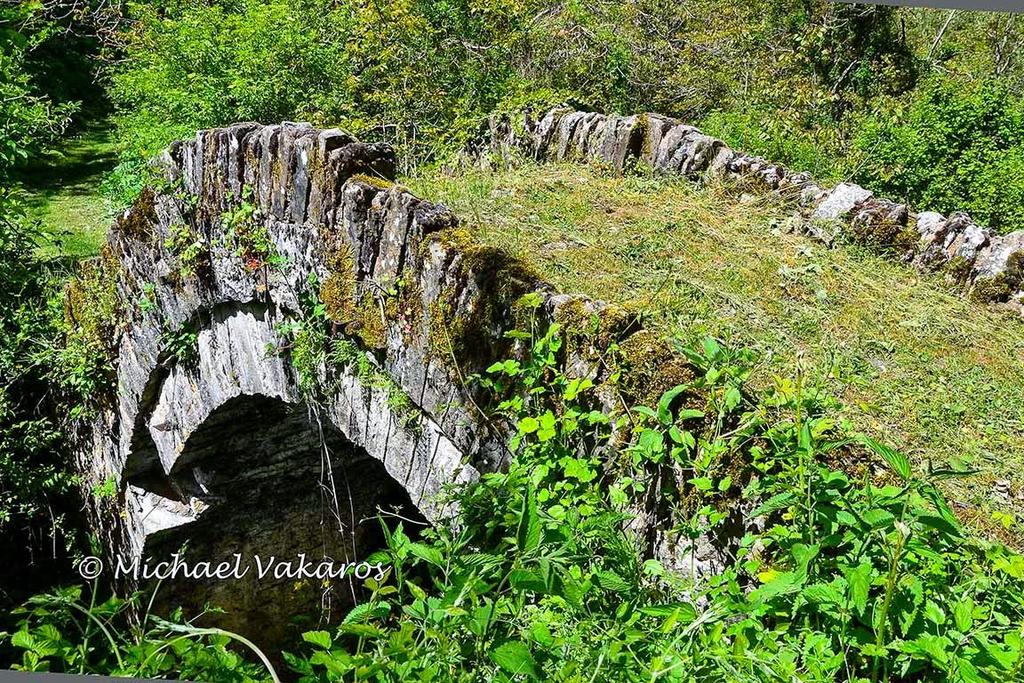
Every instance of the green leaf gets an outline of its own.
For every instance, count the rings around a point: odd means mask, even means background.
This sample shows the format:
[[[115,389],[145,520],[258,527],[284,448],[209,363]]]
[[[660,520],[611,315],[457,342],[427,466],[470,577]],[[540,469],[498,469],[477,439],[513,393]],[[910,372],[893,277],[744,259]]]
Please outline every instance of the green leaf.
[[[509,584],[515,589],[542,593],[546,592],[547,586],[542,576],[536,572],[525,569],[516,569],[509,572]]]
[[[935,602],[931,600],[927,600],[925,605],[924,614],[927,619],[938,625],[944,624],[946,620],[946,615],[942,608]]]
[[[434,547],[416,542],[412,542],[407,546],[411,554],[437,567],[443,567],[444,563],[441,551]]]
[[[706,337],[703,341],[703,348],[704,354],[707,360],[713,360],[719,356],[721,352],[721,347],[713,337]]]
[[[520,434],[530,434],[535,432],[539,429],[540,425],[537,419],[532,417],[526,417],[519,421],[518,428]]]
[[[968,633],[974,622],[973,618],[974,602],[970,597],[966,597],[955,604],[953,608],[953,614],[954,620],[957,630],[963,633]]]
[[[520,641],[509,641],[490,651],[490,657],[502,670],[511,675],[525,675],[534,680],[540,680],[540,674],[535,661],[528,646]]]
[[[556,434],[556,418],[552,412],[548,410],[539,418],[539,428],[536,435],[539,440],[543,442],[552,439]]]
[[[870,450],[879,456],[905,481],[909,481],[912,476],[912,472],[910,464],[906,456],[883,444],[865,435],[859,435],[858,440]]]
[[[631,409],[632,411],[648,417],[653,419],[657,419],[657,415],[654,411],[649,408],[645,406],[636,406]]]
[[[384,631],[378,627],[371,624],[342,624],[338,629],[339,633],[358,637],[371,638],[379,637],[384,635]]]
[[[867,560],[863,560],[859,565],[845,569],[845,575],[848,585],[848,598],[853,608],[858,614],[863,615],[866,610],[873,570],[872,565]]]
[[[926,634],[915,639],[901,644],[900,649],[905,653],[914,657],[944,665],[948,662],[949,653],[953,650],[952,643],[946,637]]]
[[[698,616],[696,608],[692,605],[688,603],[672,603],[674,604],[651,605],[638,608],[639,612],[646,615],[664,618],[673,616],[679,621],[683,623],[689,623],[695,620]]]
[[[532,489],[527,489],[524,493],[517,532],[517,544],[521,552],[530,552],[539,546],[541,535],[541,524],[537,511],[535,494]]]
[[[638,447],[652,455],[661,453],[664,447],[664,441],[663,434],[656,429],[644,429],[641,433],[638,443]]]
[[[751,517],[757,517],[771,514],[789,507],[797,500],[796,494],[792,492],[784,492],[773,496],[759,506],[751,513]]]
[[[342,623],[345,624],[364,622],[375,614],[378,608],[382,606],[387,610],[387,605],[377,605],[371,602],[367,602],[358,604],[348,613]]]
[[[692,478],[688,481],[697,489],[703,492],[711,491],[714,487],[714,485],[710,478],[703,477]]]
[[[832,584],[822,583],[816,583],[804,587],[800,594],[809,602],[818,605],[840,605],[842,601],[843,596]]]
[[[750,603],[755,605],[763,603],[775,597],[798,591],[806,577],[795,572],[783,572],[767,583],[750,593],[749,598]]]
[[[873,529],[884,527],[890,525],[895,522],[895,516],[891,513],[885,510],[878,508],[873,508],[864,512],[861,517],[866,524]]]
[[[664,393],[659,401],[657,409],[657,419],[664,425],[670,425],[673,421],[673,417],[671,409],[672,404],[678,396],[688,389],[688,385],[677,385]]]
[[[611,571],[600,571],[595,575],[596,583],[603,589],[619,593],[625,593],[631,590],[630,584],[617,574]]]
[[[302,634],[303,641],[316,645],[323,649],[328,650],[332,647],[332,640],[330,634],[325,631],[309,631]]]
[[[20,630],[15,632],[11,638],[11,642],[15,647],[32,650],[35,646],[35,640],[31,634],[26,630]]]
[[[957,657],[955,661],[957,669],[960,675],[958,679],[964,683],[984,683],[985,679],[983,678],[978,670],[971,661],[963,657]]]

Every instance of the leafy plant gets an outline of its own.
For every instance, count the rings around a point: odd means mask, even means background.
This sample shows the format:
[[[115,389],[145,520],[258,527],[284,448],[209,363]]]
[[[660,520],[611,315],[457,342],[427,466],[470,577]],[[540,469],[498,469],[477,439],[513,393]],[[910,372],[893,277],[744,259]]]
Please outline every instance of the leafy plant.
[[[198,359],[198,332],[193,325],[186,323],[175,329],[167,329],[161,337],[163,352],[169,357],[182,364],[192,364]]]
[[[956,473],[935,472],[916,478],[904,456],[866,437],[844,434],[842,426],[829,418],[816,391],[801,380],[779,382],[774,392],[756,401],[742,391],[750,354],[728,350],[712,339],[685,351],[700,372],[693,383],[667,391],[654,409],[637,407],[628,463],[612,463],[603,457],[611,434],[634,423],[594,410],[593,384],[558,371],[559,339],[556,325],[540,334],[516,333],[529,344],[526,356],[495,364],[480,381],[501,397],[496,416],[515,426],[507,472],[485,475],[477,485],[455,493],[460,519],[453,525],[429,529],[412,542],[400,529],[387,535],[388,547],[378,558],[394,566],[390,581],[368,583],[372,599],[356,607],[336,630],[306,633],[309,658],[289,656],[289,662],[307,680],[392,680],[393,678],[442,678],[443,680],[671,680],[802,681],[865,680],[1010,680],[1021,672],[1022,558],[1005,548],[966,535],[936,488],[936,480]],[[643,553],[629,526],[634,498],[648,490],[676,505],[676,531],[685,539],[707,538],[728,521],[730,510],[746,505],[751,521],[733,550],[735,559],[693,584]],[[657,474],[677,470],[677,488],[658,484]],[[724,464],[735,458],[745,467],[732,481]],[[689,492],[696,505],[677,505]],[[688,406],[699,396],[702,410]],[[845,461],[846,470],[825,463]]]
[[[112,597],[100,602],[95,588],[84,596],[82,587],[74,586],[35,596],[13,613],[19,620],[15,632],[2,634],[22,655],[12,668],[23,671],[46,671],[81,674],[98,673],[117,676],[157,678],[171,677],[187,679],[243,682],[277,680],[277,675],[267,657],[250,640],[220,629],[198,627],[174,613],[168,621],[143,610],[140,622],[133,623],[130,614],[141,607],[139,594],[127,600]],[[234,642],[262,661],[259,665],[250,663],[229,647]]]
[[[242,258],[247,268],[257,270],[265,266],[279,263],[276,246],[262,221],[261,213],[258,207],[250,202],[252,189],[247,187],[243,191],[243,198],[237,206],[224,212],[221,217],[225,246],[233,250],[236,255]]]
[[[208,242],[203,235],[199,234],[195,227],[189,223],[182,223],[171,226],[169,235],[165,242],[165,247],[178,257],[180,265],[180,272],[185,277],[189,277],[210,266],[210,250]]]

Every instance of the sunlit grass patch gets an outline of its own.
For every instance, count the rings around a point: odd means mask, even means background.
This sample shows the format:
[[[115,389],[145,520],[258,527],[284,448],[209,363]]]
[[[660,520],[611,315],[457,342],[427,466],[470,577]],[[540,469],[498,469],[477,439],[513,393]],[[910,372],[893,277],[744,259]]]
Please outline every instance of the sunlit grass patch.
[[[28,196],[29,215],[41,222],[43,229],[53,237],[40,245],[40,251],[46,256],[81,258],[97,255],[112,219],[109,206],[102,196],[100,186],[103,174],[111,169],[115,162],[113,141],[108,128],[100,124],[87,128],[50,154],[38,160],[22,174],[22,185]]]

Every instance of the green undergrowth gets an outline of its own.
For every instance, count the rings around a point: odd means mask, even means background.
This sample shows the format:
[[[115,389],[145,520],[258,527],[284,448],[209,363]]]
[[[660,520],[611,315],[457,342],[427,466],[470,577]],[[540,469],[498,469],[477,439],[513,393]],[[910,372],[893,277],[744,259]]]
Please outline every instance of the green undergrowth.
[[[978,469],[978,475],[947,484],[963,515],[1001,535],[1013,524],[1013,510],[989,494],[995,480],[1010,479],[1012,492],[1021,492],[1024,451],[1024,395],[1018,390],[1024,380],[1024,322],[1013,315],[965,300],[942,276],[924,276],[865,247],[843,245],[831,250],[785,230],[789,213],[765,197],[738,196],[721,188],[699,188],[684,181],[643,176],[615,177],[595,168],[576,165],[527,166],[500,172],[466,171],[451,175],[428,173],[402,180],[420,195],[447,204],[476,238],[520,256],[562,291],[582,293],[612,302],[634,304],[648,311],[646,326],[667,337],[690,341],[709,333],[759,353],[749,382],[765,389],[776,375],[792,376],[800,362],[844,403],[843,414],[860,430],[900,446],[920,472],[933,468]]]
[[[365,581],[370,596],[340,622],[303,634],[304,645],[283,658],[300,681],[561,681],[579,683],[638,681],[1018,681],[1022,670],[1024,557],[966,533],[936,485],[957,472],[914,473],[906,456],[851,429],[819,382],[808,376],[776,377],[770,389],[752,394],[747,384],[755,354],[712,340],[679,349],[693,370],[690,380],[665,391],[655,403],[603,410],[602,391],[589,379],[564,373],[565,336],[557,325],[514,332],[523,350],[469,380],[498,399],[491,417],[511,427],[509,468],[449,492],[458,517],[422,531],[414,541],[402,526],[383,525],[386,546],[366,559],[391,567],[385,579]],[[21,654],[18,669],[171,675],[178,671],[206,680],[266,680],[273,676],[223,650],[231,634],[199,629],[175,614],[171,622],[145,617],[146,630],[110,629],[123,617],[119,602],[85,605],[79,593],[63,591],[33,599],[9,639]],[[722,558],[696,583],[689,578],[687,556],[655,558],[634,520],[641,509],[655,509],[655,528],[685,546],[687,539],[717,536]],[[737,529],[734,513],[739,506],[763,523]],[[613,372],[606,387],[616,391],[619,376]]]
[[[807,681],[1011,680],[1020,674],[1022,601],[1016,591],[1024,572],[1021,556],[965,534],[935,484],[946,472],[917,478],[904,455],[855,432],[833,413],[834,403],[805,377],[777,378],[773,389],[751,400],[743,390],[751,353],[729,349],[710,339],[682,350],[696,371],[691,381],[666,391],[654,406],[603,413],[594,383],[559,371],[563,339],[557,325],[531,333],[526,356],[494,364],[478,382],[504,399],[495,414],[514,424],[510,467],[454,494],[460,505],[457,523],[430,529],[415,543],[399,530],[388,534],[388,547],[377,556],[393,567],[392,581],[368,585],[374,594],[334,629],[305,633],[313,655],[288,659],[304,680]],[[669,510],[657,522],[670,538],[693,539],[729,528],[730,513],[742,499],[766,524],[738,532],[723,564],[697,585],[646,552],[630,525],[643,499]],[[628,435],[619,449],[606,448],[623,429]],[[702,396],[699,409],[680,397]],[[729,463],[746,463],[738,473]]]

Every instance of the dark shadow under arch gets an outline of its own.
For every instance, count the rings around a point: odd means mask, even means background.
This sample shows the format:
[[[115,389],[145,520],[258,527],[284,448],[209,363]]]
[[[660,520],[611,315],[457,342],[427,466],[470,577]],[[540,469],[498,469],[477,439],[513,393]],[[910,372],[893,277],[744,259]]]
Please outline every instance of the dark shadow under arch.
[[[321,581],[290,578],[258,577],[255,556],[293,562],[302,554],[315,565],[326,558],[339,564],[363,560],[385,544],[381,520],[393,527],[404,517],[403,528],[413,536],[425,521],[402,486],[388,474],[383,465],[325,421],[321,427],[307,407],[263,396],[239,396],[223,404],[189,437],[181,456],[163,487],[174,490],[174,498],[202,509],[198,521],[150,536],[143,554],[151,567],[182,549],[186,562],[234,562],[236,552],[250,571],[241,579],[178,579],[161,585],[157,601],[165,608],[181,607],[195,615],[208,603],[226,610],[203,621],[249,636],[261,646],[274,651],[293,642],[301,631],[316,627],[318,619],[337,620],[360,598],[362,581]]]

